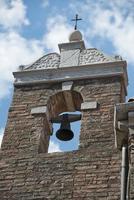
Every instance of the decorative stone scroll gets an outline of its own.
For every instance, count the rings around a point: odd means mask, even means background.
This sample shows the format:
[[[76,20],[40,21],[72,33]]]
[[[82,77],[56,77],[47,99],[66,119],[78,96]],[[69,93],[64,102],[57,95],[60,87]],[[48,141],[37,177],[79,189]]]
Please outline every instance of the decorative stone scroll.
[[[81,54],[80,55],[79,61],[79,65],[84,65],[92,63],[96,63],[109,62],[117,61],[117,58],[115,57],[111,57],[104,54],[100,51],[94,48],[90,49],[82,50]],[[119,56],[118,59],[119,61]],[[120,59],[121,61],[121,58]]]
[[[57,53],[52,53],[48,54],[42,57],[35,62],[31,65],[27,67],[24,68],[24,70],[29,70],[38,69],[53,68],[57,68],[59,67],[60,59],[60,55]]]
[[[94,63],[100,63],[113,62],[120,61],[123,59],[119,56],[115,56],[115,57],[105,55],[100,51],[94,48],[90,49],[85,49],[80,51],[80,49],[77,49],[69,50],[61,52],[61,56],[57,53],[51,53],[44,56],[39,59],[33,63],[34,64],[24,66],[20,66],[20,70],[23,71],[32,70],[45,69],[49,69],[66,67],[79,66],[86,65]]]

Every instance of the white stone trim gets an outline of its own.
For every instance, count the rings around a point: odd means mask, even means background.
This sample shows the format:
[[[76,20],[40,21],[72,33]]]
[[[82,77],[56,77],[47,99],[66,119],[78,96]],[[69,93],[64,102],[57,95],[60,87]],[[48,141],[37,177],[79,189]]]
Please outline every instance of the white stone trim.
[[[126,141],[128,137],[128,134],[130,134],[130,129],[134,131],[134,102],[130,102],[128,103],[122,103],[118,104],[115,106],[114,121],[114,126],[115,140],[115,144],[118,149],[122,149],[121,148],[125,139]]]
[[[70,90],[71,90],[73,85],[73,81],[66,81],[68,82],[63,82],[62,85],[62,89],[63,91]]]
[[[45,106],[39,106],[41,107],[36,107],[31,109],[31,113],[32,115],[39,114],[46,114],[47,107]]]
[[[83,40],[79,41],[73,41],[68,43],[64,43],[58,44],[58,45],[60,52],[69,50],[73,49],[71,50],[78,49],[85,49],[85,44]]]
[[[81,110],[90,110],[97,109],[97,102],[95,101],[93,102],[83,102],[81,105]]]
[[[14,86],[15,85],[17,86],[35,84],[41,83],[45,83],[48,84],[54,82],[61,82],[84,79],[89,79],[102,77],[106,77],[119,76],[123,78],[125,87],[125,90],[128,84],[128,78],[126,68],[126,62],[124,61],[116,61],[118,62],[113,62],[93,64],[81,66],[71,67],[62,68],[52,69],[46,69],[30,70],[14,72],[13,73],[15,80]]]

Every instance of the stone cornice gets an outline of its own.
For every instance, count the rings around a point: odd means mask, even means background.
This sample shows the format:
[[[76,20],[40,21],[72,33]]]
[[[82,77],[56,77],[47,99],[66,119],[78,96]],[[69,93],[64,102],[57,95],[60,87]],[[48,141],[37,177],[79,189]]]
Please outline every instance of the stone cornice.
[[[123,78],[124,82],[124,83],[125,90],[128,84],[128,79],[126,67],[126,61],[115,61],[117,62],[98,63],[85,65],[81,66],[60,68],[52,69],[46,69],[30,70],[14,72],[13,73],[15,80],[14,85],[16,86],[27,85],[44,83],[48,84],[54,82],[60,82],[72,80],[89,79],[102,77],[106,77],[119,76]]]
[[[63,51],[67,50],[71,50],[72,48],[72,50],[77,49],[85,49],[85,45],[83,40],[79,41],[77,41],[66,43],[64,43],[58,44],[60,52]]]
[[[134,131],[134,102],[129,102],[127,103],[123,103],[117,104],[115,105],[114,120],[114,124],[115,140],[115,144],[118,149],[121,149],[122,145],[123,147],[124,142],[128,140],[129,133],[131,130],[132,128]]]

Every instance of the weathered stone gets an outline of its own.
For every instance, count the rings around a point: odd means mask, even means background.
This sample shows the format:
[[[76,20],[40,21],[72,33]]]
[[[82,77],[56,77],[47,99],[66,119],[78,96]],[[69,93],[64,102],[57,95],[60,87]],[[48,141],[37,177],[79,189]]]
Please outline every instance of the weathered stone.
[[[97,109],[97,102],[83,102],[81,105],[81,110],[88,110]]]
[[[47,110],[47,107],[45,106],[39,106],[41,107],[36,107],[31,109],[31,113],[32,115],[39,114],[45,114]]]
[[[60,45],[61,51],[69,50],[65,48],[70,48],[83,46],[80,59],[79,66],[70,66],[71,70],[66,67],[61,69],[57,68],[59,60],[58,55],[51,55],[41,58],[32,65],[23,69],[17,75],[17,82],[21,81],[29,84],[15,84],[15,90],[11,107],[9,110],[8,118],[3,140],[2,147],[0,153],[0,198],[3,200],[31,200],[35,199],[54,200],[64,200],[68,199],[73,200],[115,200],[120,199],[120,177],[121,153],[115,147],[114,129],[113,125],[114,119],[114,105],[124,101],[126,93],[125,89],[127,84],[127,74],[125,70],[125,61],[119,61],[109,58],[107,58],[96,50],[85,50],[82,41],[77,44],[72,42],[67,45]],[[48,148],[51,132],[51,119],[56,116],[64,112],[70,112],[74,111],[81,111],[82,117],[79,144],[79,149],[71,152],[64,152],[48,153]],[[74,83],[67,85],[63,83],[69,79]],[[95,62],[99,63],[96,65],[90,65]],[[38,82],[38,80],[43,80],[43,82]],[[33,82],[29,83],[30,79]],[[47,67],[52,69],[46,69]]]

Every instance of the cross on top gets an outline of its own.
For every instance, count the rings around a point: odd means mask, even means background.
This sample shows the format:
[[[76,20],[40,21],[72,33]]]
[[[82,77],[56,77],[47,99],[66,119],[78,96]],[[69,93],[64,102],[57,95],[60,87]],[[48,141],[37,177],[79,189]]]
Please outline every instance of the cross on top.
[[[73,21],[75,21],[75,25],[74,29],[77,30],[77,21],[82,20],[81,18],[78,18],[78,14],[76,14],[75,19],[70,20]]]

